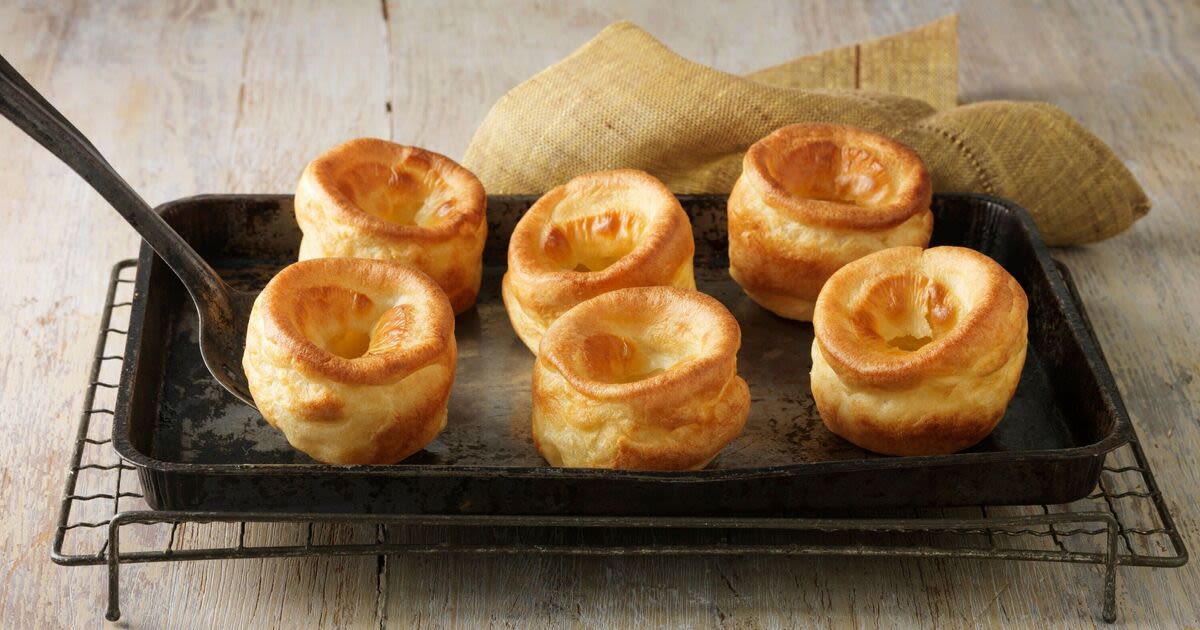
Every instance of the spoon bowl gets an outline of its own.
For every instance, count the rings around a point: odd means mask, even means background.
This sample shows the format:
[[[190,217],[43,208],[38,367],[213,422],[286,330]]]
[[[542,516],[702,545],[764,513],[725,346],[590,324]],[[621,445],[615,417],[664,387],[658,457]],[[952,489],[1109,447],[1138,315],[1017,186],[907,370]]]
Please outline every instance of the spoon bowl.
[[[228,307],[218,307],[216,302],[201,303],[197,301],[199,320],[199,344],[203,361],[215,379],[228,391],[247,405],[255,406],[241,361],[245,350],[245,337],[253,304],[258,294],[230,289]]]

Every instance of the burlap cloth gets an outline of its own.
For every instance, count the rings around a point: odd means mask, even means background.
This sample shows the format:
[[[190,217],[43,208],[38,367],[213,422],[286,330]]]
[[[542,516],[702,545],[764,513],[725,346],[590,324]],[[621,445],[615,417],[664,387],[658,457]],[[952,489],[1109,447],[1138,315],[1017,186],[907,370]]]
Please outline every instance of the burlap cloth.
[[[1029,210],[1050,245],[1091,243],[1120,233],[1149,210],[1149,202],[1136,180],[1105,144],[1054,105],[1036,102],[993,101],[957,106],[957,23],[953,16],[906,33],[798,59],[741,77],[687,61],[630,22],[614,23],[568,57],[517,86],[495,104],[472,139],[463,163],[479,176],[489,194],[541,193],[582,173],[618,167],[640,168],[658,176],[676,193],[727,193],[740,173],[742,154],[752,143],[779,127],[796,122],[831,121],[856,125],[894,137],[918,151],[930,167],[936,192],[982,192],[1013,200]]]

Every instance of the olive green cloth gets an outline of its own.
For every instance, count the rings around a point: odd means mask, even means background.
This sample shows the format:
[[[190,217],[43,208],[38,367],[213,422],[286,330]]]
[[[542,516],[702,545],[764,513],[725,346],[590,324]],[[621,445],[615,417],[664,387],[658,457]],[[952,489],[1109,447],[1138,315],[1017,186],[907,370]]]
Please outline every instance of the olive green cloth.
[[[608,27],[574,53],[514,88],[496,103],[474,135],[463,164],[477,174],[490,194],[539,194],[582,173],[621,167],[639,168],[658,176],[676,193],[727,193],[740,173],[742,154],[751,144],[781,126],[799,122],[831,121],[863,127],[895,138],[917,150],[930,168],[936,192],[981,192],[1011,199],[1029,210],[1050,245],[1090,243],[1120,233],[1149,210],[1149,201],[1132,175],[1104,143],[1055,106],[1037,102],[991,101],[957,106],[957,25],[953,16],[907,33],[806,57],[740,77],[688,61],[633,24],[624,21]]]

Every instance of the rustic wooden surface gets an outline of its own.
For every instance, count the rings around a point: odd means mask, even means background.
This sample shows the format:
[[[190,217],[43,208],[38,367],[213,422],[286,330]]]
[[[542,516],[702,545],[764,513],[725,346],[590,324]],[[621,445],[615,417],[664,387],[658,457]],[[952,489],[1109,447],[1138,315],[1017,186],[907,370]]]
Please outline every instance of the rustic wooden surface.
[[[1200,8],[1193,2],[1130,1],[1126,3],[830,2],[693,3],[674,2],[320,2],[0,2],[0,51],[73,120],[151,203],[203,192],[289,192],[304,162],[341,139],[363,135],[390,137],[459,157],[490,104],[519,81],[565,55],[613,20],[631,18],[690,59],[741,73],[811,52],[913,27],[956,10],[960,13],[962,99],[1044,99],[1060,105],[1111,144],[1148,190],[1155,209],[1127,234],[1098,245],[1057,253],[1070,264],[1166,496],[1191,547],[1200,549],[1200,424],[1200,322],[1200,160]],[[1038,564],[836,559],[369,559],[261,560],[137,566],[124,571],[125,624],[142,627],[579,626],[685,627],[1091,625],[1098,621],[1099,571],[1089,567]],[[131,229],[72,173],[8,124],[0,123],[0,311],[3,315],[0,413],[0,620],[14,628],[95,626],[102,621],[103,568],[57,568],[48,559],[56,509],[110,263],[134,254],[138,241]],[[1178,570],[1121,569],[1119,584],[1120,624],[1131,626],[1196,626],[1200,621],[1200,562]],[[202,545],[216,530],[195,527],[183,535]],[[265,528],[265,541],[295,534],[282,528]]]

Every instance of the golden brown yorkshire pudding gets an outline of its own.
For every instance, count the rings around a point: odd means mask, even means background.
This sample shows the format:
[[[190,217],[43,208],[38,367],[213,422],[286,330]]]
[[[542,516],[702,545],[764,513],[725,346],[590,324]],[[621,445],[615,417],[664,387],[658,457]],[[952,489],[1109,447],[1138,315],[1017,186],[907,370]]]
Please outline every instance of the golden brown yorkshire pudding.
[[[555,319],[580,302],[615,289],[659,285],[695,289],[692,262],[694,247],[690,222],[675,196],[657,179],[643,171],[617,170],[582,175],[546,193],[527,211],[513,231],[508,249],[508,269],[502,281],[503,299],[513,327],[522,340],[535,354],[544,331]]]
[[[881,249],[909,245],[926,247],[932,231],[931,179],[920,157],[909,148],[883,136],[853,127],[828,124],[797,124],[781,128],[751,146],[743,159],[743,171],[728,199],[730,274],[753,301],[782,317],[806,321],[812,318],[813,304],[828,277],[846,263]]]
[[[340,464],[390,464],[401,460],[425,447],[444,427],[456,363],[453,311],[443,292],[427,275],[397,262],[344,258],[322,258],[292,263],[273,278],[253,304],[243,363],[255,403],[267,421],[283,432],[293,446],[321,462]]]
[[[748,385],[737,374],[737,352],[740,345],[740,328],[731,313],[714,298],[695,291],[666,287],[644,287],[615,290],[581,303],[556,320],[547,331],[534,367],[532,433],[539,452],[553,466],[665,470],[701,469],[744,428],[750,404]]]
[[[412,265],[429,275],[446,293],[456,314],[469,309],[475,302],[481,278],[481,258],[486,236],[486,197],[482,185],[472,173],[440,154],[377,139],[363,138],[345,142],[312,161],[303,172],[295,196],[296,219],[303,233],[299,258],[348,257],[393,260]]]
[[[1027,343],[1027,298],[1017,281],[995,261],[973,250],[957,247],[901,247],[881,251],[852,262],[833,274],[818,297],[813,322],[815,334],[811,388],[820,415],[830,431],[865,449],[890,455],[928,455],[952,453],[976,444],[994,429],[1015,391],[1024,365]]]

